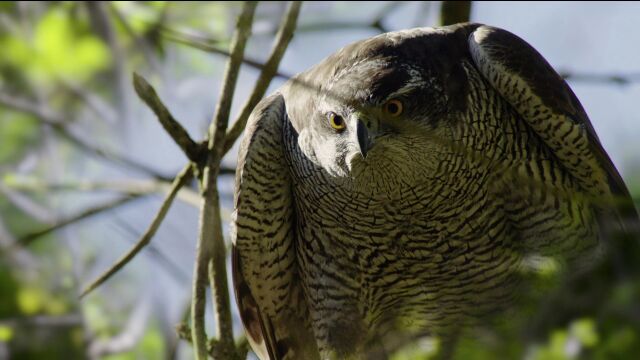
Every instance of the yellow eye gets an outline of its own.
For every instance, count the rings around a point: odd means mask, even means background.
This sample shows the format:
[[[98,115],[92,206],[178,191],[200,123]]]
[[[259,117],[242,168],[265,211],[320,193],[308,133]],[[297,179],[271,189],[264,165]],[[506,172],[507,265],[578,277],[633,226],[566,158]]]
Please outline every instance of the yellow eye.
[[[402,114],[403,110],[403,103],[399,100],[395,99],[391,99],[393,100],[390,100],[385,103],[383,108],[384,112],[388,114],[393,117],[396,117]]]
[[[342,116],[336,114],[332,112],[328,115],[330,125],[336,130],[340,131],[345,129],[346,128],[346,124]]]

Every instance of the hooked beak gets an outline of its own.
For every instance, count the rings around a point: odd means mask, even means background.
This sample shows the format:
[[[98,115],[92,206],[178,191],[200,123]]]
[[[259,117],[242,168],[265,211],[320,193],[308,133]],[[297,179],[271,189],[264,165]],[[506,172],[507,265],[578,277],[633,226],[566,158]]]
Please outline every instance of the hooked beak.
[[[372,143],[369,137],[369,131],[365,125],[361,120],[357,120],[357,126],[356,130],[358,143],[359,144],[360,152],[363,158],[366,158],[368,152],[372,145]]]

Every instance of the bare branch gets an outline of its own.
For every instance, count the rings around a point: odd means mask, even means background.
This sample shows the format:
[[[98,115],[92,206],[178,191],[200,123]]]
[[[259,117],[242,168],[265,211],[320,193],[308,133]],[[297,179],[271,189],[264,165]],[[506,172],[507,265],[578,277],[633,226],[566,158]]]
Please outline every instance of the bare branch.
[[[62,77],[57,79],[58,83],[64,88],[73,96],[84,103],[88,109],[92,111],[97,116],[107,123],[114,124],[117,120],[117,115],[113,108],[102,99],[98,94],[91,92],[89,88],[85,86],[83,86]]]
[[[30,276],[36,276],[36,272],[34,271],[38,266],[38,261],[36,257],[31,254],[31,252],[21,247],[16,245],[17,241],[13,235],[5,225],[4,220],[0,216],[0,254],[6,255],[2,259],[13,269],[24,271],[28,271]]]
[[[95,146],[91,144],[82,138],[70,132],[65,123],[66,117],[43,104],[36,103],[4,93],[0,92],[0,104],[12,109],[33,115],[41,122],[51,127],[61,136],[80,149],[90,154],[137,171],[145,173],[157,179],[171,181],[166,176],[147,166],[130,159],[128,159],[123,156]]]
[[[378,31],[379,33],[383,33],[389,31],[379,22],[356,22],[350,21],[344,20],[346,21],[322,21],[304,24],[301,24],[298,29],[298,32],[312,32],[321,31],[325,32],[329,30],[335,31],[337,30],[344,31],[342,30],[361,29],[372,29]]]
[[[16,180],[10,178],[0,183],[0,191],[4,191],[4,188],[20,191],[39,192],[66,191],[109,191],[122,193],[130,195],[144,195],[154,193],[168,193],[171,189],[171,183],[154,180],[143,180],[131,179],[119,181],[89,181],[61,182],[48,183],[43,181],[29,178],[25,179],[19,178]],[[183,187],[179,192],[177,196],[178,199],[188,204],[196,207],[200,207],[200,195],[193,190],[187,187]],[[225,171],[235,171],[231,169],[225,169]],[[52,219],[46,222],[53,221]]]
[[[4,182],[0,182],[0,193],[4,194],[9,201],[16,207],[34,219],[44,223],[52,223],[56,221],[56,218],[49,209],[37,203],[27,196],[19,192],[14,188],[5,184]]]
[[[90,359],[100,359],[107,355],[121,353],[132,349],[143,337],[147,322],[151,313],[151,305],[150,300],[147,295],[140,300],[132,311],[124,328],[119,334],[107,339],[95,339],[89,346],[89,351]]]
[[[14,96],[4,92],[0,92],[0,104],[12,109],[18,111],[33,115],[41,121],[49,125],[56,126],[62,126],[66,119],[63,115],[59,114],[46,106],[42,104],[38,104],[29,100]]]
[[[600,74],[584,73],[580,73],[568,71],[559,71],[559,73],[565,80],[573,82],[581,82],[608,85],[613,85],[626,86],[631,84],[640,82],[640,73]]]
[[[192,140],[188,133],[172,115],[159,98],[153,88],[143,77],[134,72],[133,79],[134,87],[138,95],[153,111],[156,115],[162,126],[178,145],[189,159],[193,162],[198,163],[204,153],[204,148],[199,146],[196,142]]]
[[[191,330],[190,326],[185,322],[183,322],[175,326],[176,335],[180,339],[192,343]],[[246,357],[250,347],[248,341],[246,337],[242,337],[237,343],[237,353],[239,359],[246,359]],[[216,359],[221,358],[219,342],[218,343],[215,339],[211,339],[208,344],[207,348],[209,353],[212,358]]]
[[[164,219],[178,191],[191,179],[193,174],[191,164],[188,164],[176,177],[172,185],[171,191],[167,195],[155,217],[149,227],[139,241],[122,257],[109,269],[102,274],[82,291],[80,298],[85,296],[106,281],[134,258],[151,240]]]
[[[117,98],[118,110],[121,122],[125,120],[130,116],[130,106],[128,94],[127,73],[125,62],[125,56],[117,37],[106,8],[107,1],[89,1],[85,2],[92,22],[96,32],[109,47],[114,66],[112,69],[116,87],[115,92]]]
[[[248,1],[244,3],[237,21],[236,30],[232,38],[230,55],[225,71],[220,96],[208,134],[208,157],[201,180],[203,200],[200,215],[200,227],[193,281],[192,320],[192,337],[198,360],[202,360],[208,358],[207,339],[204,326],[205,302],[205,292],[207,281],[207,271],[210,271],[211,287],[215,306],[214,311],[217,316],[218,336],[224,360],[237,358],[232,329],[232,324],[226,270],[226,256],[220,215],[219,196],[216,181],[222,156],[230,109],[246,43],[249,37],[257,3]]]
[[[141,51],[147,63],[155,70],[160,69],[160,65],[150,45],[145,39],[138,35],[129,22],[126,17],[113,2],[109,2],[109,9],[114,14],[115,18],[133,41],[137,49]],[[169,3],[164,7],[163,15],[159,21],[162,21]],[[152,24],[153,26],[157,26],[157,24]]]
[[[440,13],[440,25],[443,26],[466,22],[470,20],[471,5],[471,1],[442,1]]]
[[[36,240],[41,237],[66,226],[80,221],[106,211],[114,209],[131,201],[140,198],[142,195],[134,195],[132,196],[127,196],[121,197],[113,201],[86,209],[77,214],[65,219],[61,220],[54,224],[44,229],[33,232],[23,236],[18,240],[18,244],[24,246],[29,246]]]
[[[83,322],[83,317],[77,313],[73,313],[58,316],[40,315],[34,315],[15,318],[8,318],[0,321],[0,326],[6,326],[13,327],[20,326],[51,327],[69,327],[81,325]]]
[[[182,283],[186,283],[189,279],[189,275],[184,272],[182,268],[177,265],[173,260],[161,251],[151,242],[149,242],[146,248],[147,252],[158,262],[164,264],[164,268],[173,275],[176,280]],[[141,237],[140,233],[127,221],[119,217],[114,214],[113,219],[119,229],[126,233],[128,236],[126,237],[129,242],[135,244],[133,240]]]
[[[293,0],[290,4],[277,34],[275,42],[270,55],[264,66],[252,92],[249,98],[244,105],[240,114],[227,134],[225,140],[223,153],[227,153],[233,145],[244,129],[248,118],[255,107],[264,95],[271,81],[277,72],[281,60],[293,36],[301,6],[301,2]]]
[[[186,34],[181,34],[175,31],[170,32],[166,32],[164,36],[168,40],[207,52],[224,56],[229,58],[230,54],[228,51],[218,48]],[[250,66],[259,70],[263,70],[266,65],[256,60],[246,57],[242,59],[243,64]],[[275,76],[284,79],[291,79],[291,75],[276,71]]]
[[[297,31],[302,32],[328,31],[356,29],[372,29],[377,31],[380,33],[385,33],[391,30],[384,25],[385,18],[399,7],[408,2],[405,1],[388,1],[377,12],[371,21],[365,21],[355,22],[346,20],[344,21],[322,21],[304,24],[300,24]]]
[[[407,1],[388,1],[385,5],[381,7],[377,14],[374,18],[370,26],[377,29],[382,33],[388,32],[389,30],[385,25],[384,27],[383,21],[387,16],[395,11],[399,7],[405,4]]]

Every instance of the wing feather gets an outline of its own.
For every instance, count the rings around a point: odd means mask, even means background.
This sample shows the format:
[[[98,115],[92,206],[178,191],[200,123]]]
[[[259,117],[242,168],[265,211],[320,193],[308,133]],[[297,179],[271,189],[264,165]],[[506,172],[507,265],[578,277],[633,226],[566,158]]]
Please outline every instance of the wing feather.
[[[626,186],[614,165],[602,146],[587,115],[579,101],[566,82],[536,50],[523,40],[508,31],[488,26],[480,25],[469,35],[468,42],[472,59],[486,80],[506,99],[560,160],[584,191],[607,207],[614,207],[623,218],[638,218]]]
[[[263,100],[256,108],[249,119],[239,153],[236,177],[235,202],[232,225],[233,257],[232,255],[234,287],[239,310],[250,342],[257,355],[262,359],[279,359],[284,356],[278,352],[278,341],[274,324],[286,309],[293,278],[295,256],[293,249],[294,234],[293,219],[293,208],[290,175],[283,151],[282,134],[283,123],[286,119],[284,101],[280,94],[275,94]]]

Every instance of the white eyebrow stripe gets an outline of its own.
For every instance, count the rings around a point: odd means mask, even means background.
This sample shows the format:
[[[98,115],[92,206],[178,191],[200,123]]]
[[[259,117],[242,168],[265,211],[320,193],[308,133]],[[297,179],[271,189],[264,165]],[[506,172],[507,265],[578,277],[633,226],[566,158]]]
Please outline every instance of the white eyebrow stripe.
[[[406,94],[417,88],[424,87],[427,83],[423,77],[421,72],[417,69],[408,65],[404,65],[406,66],[402,66],[409,76],[409,79],[401,88],[390,94],[386,98],[386,100],[391,99],[398,96]]]
[[[384,99],[387,100],[409,93],[418,88],[422,87],[427,84],[426,83],[425,81],[418,81],[414,82],[411,82],[407,83],[402,87],[389,95]]]

